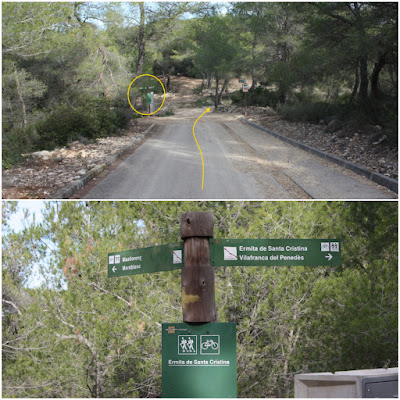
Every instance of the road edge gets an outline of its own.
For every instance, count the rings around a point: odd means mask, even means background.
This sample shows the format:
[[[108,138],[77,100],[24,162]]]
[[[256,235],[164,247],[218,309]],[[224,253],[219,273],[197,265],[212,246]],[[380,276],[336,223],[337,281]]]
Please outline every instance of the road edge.
[[[313,147],[284,136],[266,128],[258,125],[242,117],[242,120],[251,126],[255,128],[263,131],[283,141],[301,149],[309,153],[330,161],[340,166],[350,170],[378,184],[387,188],[398,195],[398,180],[386,176],[379,173],[370,171],[364,167],[360,166],[348,161],[324,152]]]
[[[143,136],[140,142],[133,142],[127,146],[118,151],[112,156],[108,158],[105,162],[94,167],[90,170],[81,178],[72,182],[71,184],[60,190],[53,195],[52,198],[57,199],[67,199],[73,195],[90,181],[118,159],[131,150],[136,146],[140,146],[143,141],[148,135],[156,124],[152,124],[147,130],[143,132]]]

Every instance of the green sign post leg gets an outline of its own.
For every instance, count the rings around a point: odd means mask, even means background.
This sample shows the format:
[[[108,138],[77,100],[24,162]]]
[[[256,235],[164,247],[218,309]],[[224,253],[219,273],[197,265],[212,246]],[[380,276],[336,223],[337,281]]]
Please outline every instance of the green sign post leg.
[[[182,270],[182,295],[183,321],[191,323],[203,323],[216,321],[215,291],[215,277],[214,268],[211,266],[209,238],[213,238],[214,217],[212,213],[208,212],[189,212],[181,215],[181,236],[184,241],[184,266]]]

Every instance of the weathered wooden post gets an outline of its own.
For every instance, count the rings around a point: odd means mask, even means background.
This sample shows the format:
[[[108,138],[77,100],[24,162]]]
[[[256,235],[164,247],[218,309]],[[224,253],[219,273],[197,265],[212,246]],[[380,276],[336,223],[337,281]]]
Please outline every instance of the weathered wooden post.
[[[182,290],[182,298],[183,318],[184,322],[195,323],[216,322],[215,291],[215,274],[210,262],[210,253],[209,238],[213,237],[214,215],[210,212],[189,212],[181,214],[181,222],[180,224],[181,236],[184,242],[184,266],[182,269],[182,278],[181,282]]]

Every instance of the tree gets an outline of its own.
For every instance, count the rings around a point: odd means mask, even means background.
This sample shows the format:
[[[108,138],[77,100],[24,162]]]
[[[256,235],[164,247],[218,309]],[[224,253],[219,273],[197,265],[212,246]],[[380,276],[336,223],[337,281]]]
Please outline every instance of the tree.
[[[9,3],[3,7],[3,115],[3,165],[7,166],[21,160],[21,153],[43,149],[43,143],[51,144],[47,137],[43,139],[40,124],[48,122],[51,117],[50,113],[62,109],[65,117],[71,126],[75,125],[77,115],[89,111],[87,115],[95,113],[97,109],[103,107],[102,116],[121,111],[122,97],[126,104],[126,89],[129,83],[130,74],[127,70],[127,60],[119,53],[114,41],[106,32],[93,22],[96,15],[92,6],[81,3],[46,4],[42,3]],[[62,145],[66,143],[64,138],[72,135],[60,133],[54,141]],[[112,130],[113,124],[100,122],[108,131]],[[119,121],[125,120],[120,116]]]
[[[230,16],[221,17],[217,16],[203,18],[194,28],[195,52],[195,65],[201,71],[205,73],[214,75],[216,84],[215,93],[215,109],[221,102],[222,94],[226,89],[235,66],[239,62],[238,55],[238,49],[235,43],[234,39],[230,33],[230,28],[232,24],[232,20]],[[221,91],[219,91],[219,83],[223,79]]]
[[[178,21],[179,17],[187,13],[196,13],[204,6],[199,4],[184,2],[161,2],[153,3],[133,2],[127,4],[127,6],[120,10],[123,18],[126,22],[126,26],[119,28],[124,30],[125,34],[121,35],[120,43],[127,51],[132,52],[132,46],[135,50],[135,59],[133,69],[136,76],[140,75],[144,72],[148,44],[152,42],[160,39],[174,28]],[[125,46],[129,46],[128,50]]]
[[[314,44],[314,46],[327,47],[336,54],[332,59],[334,66],[340,64],[342,68],[351,68],[355,73],[354,91],[358,93],[358,97],[364,104],[368,103],[370,77],[368,70],[368,65],[372,60],[376,63],[371,76],[373,83],[373,95],[379,98],[378,87],[379,74],[386,63],[386,57],[396,51],[393,45],[397,29],[397,6],[392,3],[388,3],[383,7],[369,3],[352,2],[350,3],[317,3],[313,5],[314,13],[310,14],[307,24],[310,34],[310,39]]]
[[[3,68],[3,108],[4,122],[11,125],[22,121],[23,126],[26,126],[28,122],[27,118],[27,114],[32,111],[36,99],[42,98],[47,88],[45,84],[36,78],[30,73],[24,69],[17,69],[16,63],[12,62],[5,62]]]

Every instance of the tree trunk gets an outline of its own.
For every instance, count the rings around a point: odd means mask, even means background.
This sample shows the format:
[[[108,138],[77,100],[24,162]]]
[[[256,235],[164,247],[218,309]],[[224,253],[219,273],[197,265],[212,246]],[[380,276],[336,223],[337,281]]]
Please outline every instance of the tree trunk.
[[[209,72],[207,74],[207,89],[211,89],[212,82],[213,78],[213,74]]]
[[[283,104],[286,102],[286,91],[285,87],[281,84],[279,86],[279,102]]]
[[[202,82],[200,90],[200,94],[202,94],[202,92],[204,89],[205,83],[205,79],[206,79],[204,74],[205,73],[201,72],[202,78]]]
[[[219,108],[218,107],[218,94],[219,80],[218,73],[216,73],[215,78],[216,82],[215,95],[215,109]]]
[[[389,52],[385,52],[381,54],[380,54],[378,59],[374,66],[370,79],[371,79],[371,91],[374,97],[374,98],[378,99],[384,97],[384,93],[380,90],[379,79],[379,75],[386,63],[386,57],[388,53]]]
[[[388,65],[389,74],[390,78],[390,83],[391,81],[392,87],[396,90],[397,90],[398,84],[398,79],[395,78],[395,70],[396,72],[396,78],[397,76],[397,68],[393,68],[393,64],[391,61]]]
[[[136,73],[137,76],[142,74],[144,61],[145,51],[144,33],[145,23],[145,17],[144,4],[143,2],[139,2],[140,12],[140,20],[139,33],[137,41],[138,45],[138,55]]]
[[[221,104],[222,97],[223,93],[226,89],[228,85],[229,80],[228,79],[224,79],[223,87],[222,87],[221,91],[218,96],[218,104]]]
[[[250,90],[255,90],[255,89],[257,82],[255,75],[255,55],[256,39],[256,35],[254,35],[254,37],[252,45],[252,67],[251,71],[252,75],[252,84]]]
[[[348,6],[355,17],[356,21],[356,26],[359,36],[359,46],[361,56],[359,60],[360,71],[360,75],[359,98],[363,104],[368,104],[368,87],[369,83],[368,72],[368,63],[367,50],[368,46],[365,40],[365,33],[364,22],[361,16],[360,11],[360,3],[352,3],[354,7],[351,7],[349,2]]]
[[[350,103],[351,105],[358,91],[359,85],[359,67],[358,63],[356,68],[355,75],[355,81],[353,89],[350,100]]]
[[[368,87],[369,83],[367,65],[367,57],[363,55],[360,59],[360,82],[359,93],[359,97],[362,102],[367,102],[368,100]]]
[[[24,101],[22,89],[20,85],[20,81],[19,81],[17,69],[15,68],[14,72],[17,91],[18,97],[21,104],[22,113],[23,117],[23,125],[26,126],[27,124],[27,118],[25,102]]]
[[[168,91],[169,81],[169,71],[166,75],[164,68],[162,67],[163,82],[165,91],[167,92]]]

